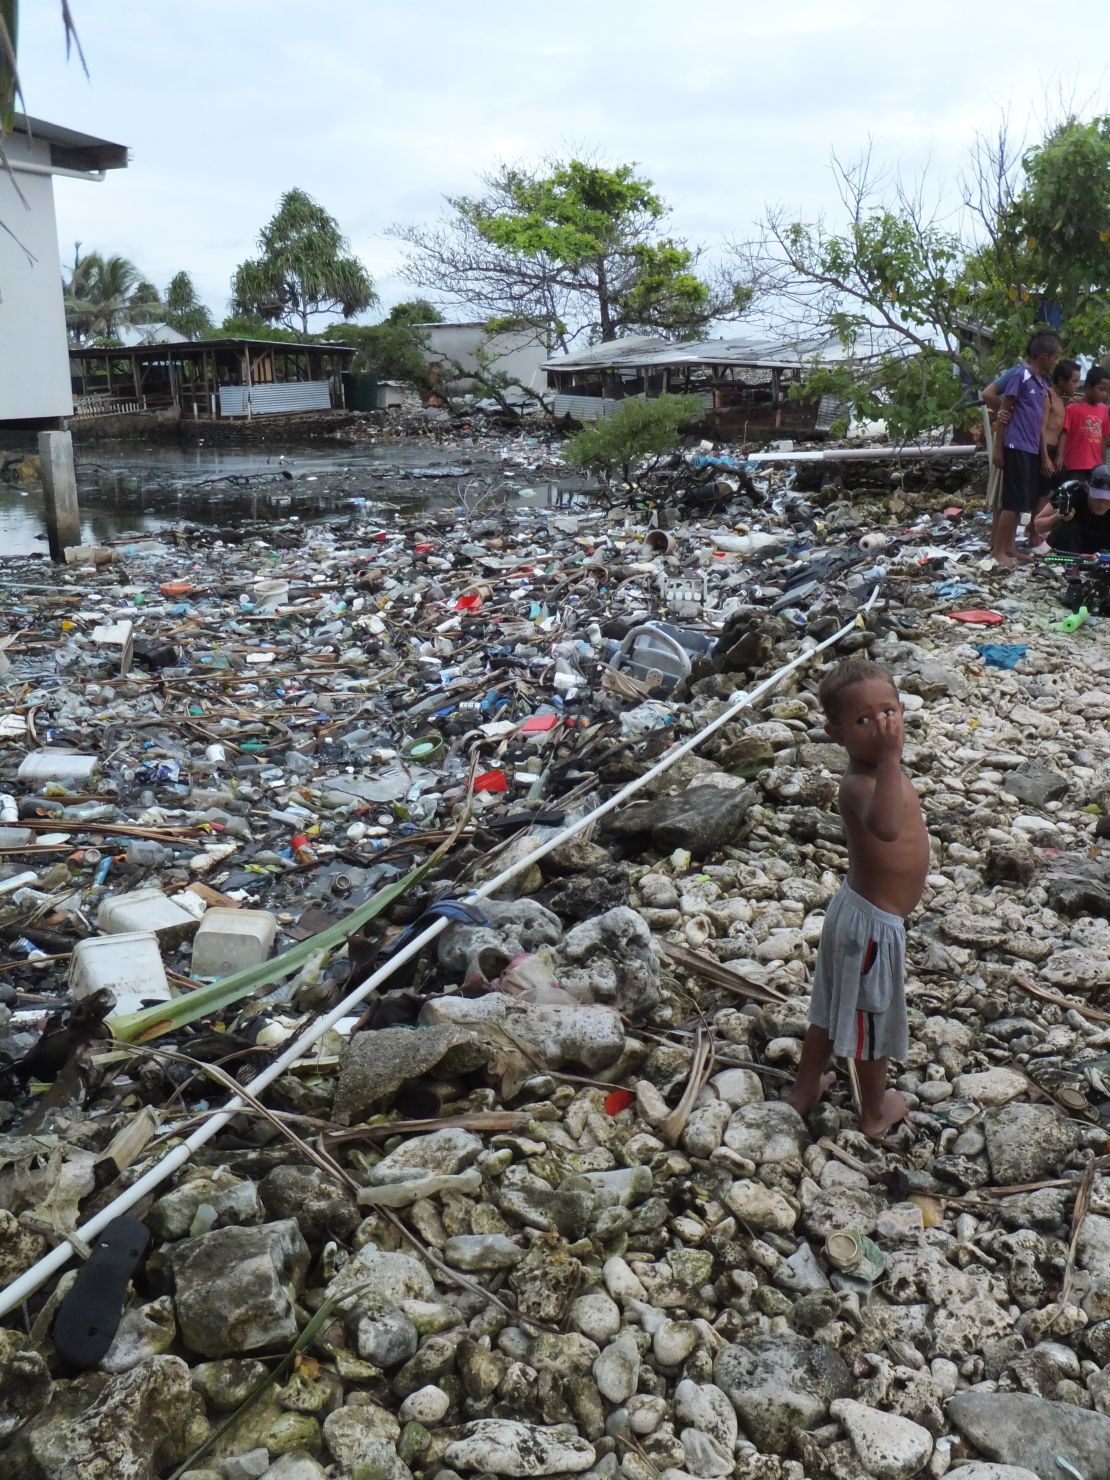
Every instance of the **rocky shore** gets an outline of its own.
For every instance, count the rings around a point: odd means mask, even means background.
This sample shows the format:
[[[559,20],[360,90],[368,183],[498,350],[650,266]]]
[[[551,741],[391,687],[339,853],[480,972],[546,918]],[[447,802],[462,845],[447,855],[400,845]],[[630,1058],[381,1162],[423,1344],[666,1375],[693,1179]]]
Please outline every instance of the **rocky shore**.
[[[1110,629],[1092,623],[1063,634],[1060,575],[979,573],[982,528],[972,495],[847,494],[831,485],[804,499],[776,474],[710,521],[680,521],[653,542],[647,516],[556,508],[376,518],[373,505],[330,521],[136,547],[55,578],[41,561],[4,563],[0,790],[12,799],[0,836],[0,1044],[6,1065],[0,1141],[0,1287],[71,1237],[75,1261],[5,1316],[0,1332],[1,1480],[405,1480],[585,1476],[606,1480],[1058,1480],[1110,1480],[1110,883],[1106,863]],[[844,755],[826,737],[814,694],[824,664],[855,650],[888,664],[906,701],[907,763],[934,846],[926,896],[908,928],[909,1061],[896,1074],[912,1113],[882,1145],[860,1135],[847,1073],[805,1121],[781,1100],[800,1052],[815,943],[847,858],[834,800]],[[395,936],[553,836],[732,705],[730,721],[626,804],[530,866],[473,917],[463,916],[131,1212],[152,1236],[106,1356],[80,1371],[57,1354],[53,1326],[87,1250],[74,1230],[130,1186],[376,964]],[[377,938],[355,934],[286,981],[137,1047],[111,1036],[111,996],[79,1013],[66,956],[95,936],[104,901],[154,886],[194,920],[158,937],[171,997],[189,993],[205,910],[271,912],[281,956],[419,865],[460,824],[451,850],[380,918]],[[678,680],[611,661],[630,631],[658,617],[712,640]],[[850,620],[879,578],[880,598],[836,648],[787,677],[754,709],[732,698]],[[19,775],[29,755],[61,749],[93,758],[82,782]],[[97,629],[131,624],[132,668]],[[858,540],[877,529],[887,537],[878,577]],[[991,630],[952,618],[969,607],[997,614]],[[848,1233],[864,1259],[829,1257]]]

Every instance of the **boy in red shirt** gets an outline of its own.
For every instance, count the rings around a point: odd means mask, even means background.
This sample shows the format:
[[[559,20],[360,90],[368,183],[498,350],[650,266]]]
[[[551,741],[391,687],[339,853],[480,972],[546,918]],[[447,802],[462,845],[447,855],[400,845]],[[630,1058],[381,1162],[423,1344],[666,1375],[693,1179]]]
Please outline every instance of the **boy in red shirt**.
[[[1110,389],[1110,372],[1100,366],[1095,366],[1087,373],[1083,398],[1067,407],[1063,428],[1057,443],[1056,468],[1068,474],[1084,476],[1105,461],[1105,450],[1110,437],[1110,411],[1107,406]]]

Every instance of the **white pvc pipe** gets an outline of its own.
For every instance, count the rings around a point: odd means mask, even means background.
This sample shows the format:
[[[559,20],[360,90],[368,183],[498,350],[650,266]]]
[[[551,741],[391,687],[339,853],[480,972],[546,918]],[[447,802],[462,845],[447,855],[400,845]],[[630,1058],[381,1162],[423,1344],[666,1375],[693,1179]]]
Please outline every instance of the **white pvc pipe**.
[[[933,446],[921,446],[913,444],[879,448],[832,449],[795,452],[772,451],[743,454],[743,460],[749,462],[792,462],[817,461],[841,462],[891,460],[938,457],[973,457],[985,455],[983,447],[948,444]]]
[[[668,750],[656,764],[592,811],[565,827],[527,855],[475,889],[466,898],[472,901],[489,897],[527,867],[623,803],[722,726],[735,718],[736,709],[751,705],[781,682],[787,675],[844,637],[873,605],[881,588],[876,584],[864,606],[841,629],[811,649],[804,650],[749,692],[734,693],[726,710],[690,738]],[[441,917],[419,934],[324,1016],[314,1021],[272,1063],[251,1081],[250,1090],[255,1097],[302,1057],[321,1036],[356,1007],[401,966],[418,954],[451,923]],[[112,1220],[144,1198],[229,1123],[246,1103],[236,1094],[221,1111],[213,1115],[92,1218],[76,1230],[76,1237],[89,1245]],[[30,1296],[44,1281],[67,1265],[75,1250],[69,1242],[61,1243],[0,1292],[0,1316],[6,1315]]]
[[[10,160],[10,167],[16,173],[56,176],[77,179],[95,183],[103,183],[106,177],[106,171],[102,169],[98,171],[85,171],[35,163],[30,161]]]

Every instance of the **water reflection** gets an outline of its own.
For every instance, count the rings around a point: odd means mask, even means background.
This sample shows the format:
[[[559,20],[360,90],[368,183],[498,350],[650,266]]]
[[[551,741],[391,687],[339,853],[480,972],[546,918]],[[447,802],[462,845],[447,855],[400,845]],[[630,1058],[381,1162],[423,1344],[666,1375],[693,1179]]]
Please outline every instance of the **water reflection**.
[[[582,511],[590,505],[579,481],[530,480],[526,468],[491,466],[488,455],[469,466],[467,449],[414,444],[359,449],[177,446],[117,447],[97,444],[77,447],[76,460],[84,543],[104,543],[157,534],[188,523],[219,527],[236,522],[296,516],[309,519],[369,506],[404,518],[458,508],[476,517],[510,505],[525,508]],[[0,556],[46,552],[42,492],[13,486],[0,480]]]

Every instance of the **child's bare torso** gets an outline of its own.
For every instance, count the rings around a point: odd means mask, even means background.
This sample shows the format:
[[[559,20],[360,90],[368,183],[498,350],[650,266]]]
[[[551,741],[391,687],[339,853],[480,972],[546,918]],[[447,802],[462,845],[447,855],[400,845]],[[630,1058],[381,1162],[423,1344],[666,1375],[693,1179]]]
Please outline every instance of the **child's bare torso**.
[[[921,899],[930,862],[930,846],[920,802],[908,776],[902,774],[903,822],[895,841],[883,841],[871,833],[851,808],[843,805],[844,785],[859,774],[850,768],[841,789],[841,815],[844,822],[849,853],[848,886],[879,908],[902,918],[909,916]]]

